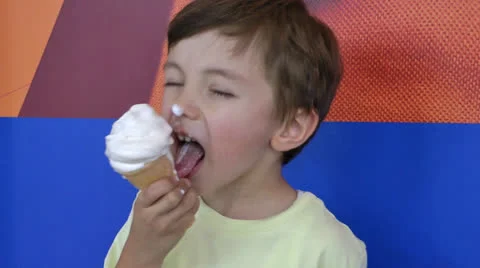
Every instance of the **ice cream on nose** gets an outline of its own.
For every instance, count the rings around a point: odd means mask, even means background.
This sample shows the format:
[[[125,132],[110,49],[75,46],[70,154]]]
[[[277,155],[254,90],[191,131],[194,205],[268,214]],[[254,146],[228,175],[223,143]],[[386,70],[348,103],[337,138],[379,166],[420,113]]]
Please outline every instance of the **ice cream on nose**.
[[[182,107],[177,104],[175,104],[172,106],[172,110],[173,114],[177,116],[178,117],[183,115],[184,111]]]

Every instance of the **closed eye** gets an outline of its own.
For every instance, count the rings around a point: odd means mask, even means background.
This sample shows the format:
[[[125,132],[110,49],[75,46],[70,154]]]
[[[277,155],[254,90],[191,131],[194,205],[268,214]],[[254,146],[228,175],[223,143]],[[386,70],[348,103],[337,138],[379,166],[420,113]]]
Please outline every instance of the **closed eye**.
[[[174,82],[166,82],[164,85],[164,87],[180,87],[184,85],[182,83]]]
[[[236,96],[231,93],[219,90],[213,89],[211,89],[210,92],[216,96],[218,96],[226,98],[232,98]]]

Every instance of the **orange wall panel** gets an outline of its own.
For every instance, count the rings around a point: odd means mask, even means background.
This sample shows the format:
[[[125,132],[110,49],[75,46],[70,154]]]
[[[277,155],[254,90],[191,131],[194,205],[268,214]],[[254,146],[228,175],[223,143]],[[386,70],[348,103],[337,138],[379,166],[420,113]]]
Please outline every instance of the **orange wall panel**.
[[[63,2],[62,0],[44,0],[40,1],[32,0],[1,0],[0,9],[0,16],[2,19],[0,22],[0,35],[2,39],[0,45],[0,116],[17,116],[19,112],[44,50],[55,23]]]

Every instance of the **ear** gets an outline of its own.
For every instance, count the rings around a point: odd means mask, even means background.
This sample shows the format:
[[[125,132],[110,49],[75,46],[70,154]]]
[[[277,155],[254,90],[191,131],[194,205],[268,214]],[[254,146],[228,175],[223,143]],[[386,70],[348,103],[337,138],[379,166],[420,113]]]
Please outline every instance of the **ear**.
[[[306,142],[314,132],[319,122],[319,118],[317,113],[313,110],[307,111],[303,109],[299,109],[292,120],[286,121],[274,135],[271,140],[271,145],[274,150],[281,152],[285,152],[291,150],[300,146]]]

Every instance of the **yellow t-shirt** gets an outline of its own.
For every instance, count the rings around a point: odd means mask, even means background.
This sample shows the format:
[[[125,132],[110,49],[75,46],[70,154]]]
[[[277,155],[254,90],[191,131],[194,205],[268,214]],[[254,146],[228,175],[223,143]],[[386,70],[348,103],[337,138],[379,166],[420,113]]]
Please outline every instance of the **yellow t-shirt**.
[[[215,267],[228,268],[328,268],[367,268],[367,257],[365,244],[356,237],[347,226],[338,221],[327,209],[322,201],[309,192],[299,192],[298,198],[290,208],[276,216],[262,220],[236,220],[225,217],[215,211],[202,202],[194,224],[165,259],[162,268],[211,268]],[[118,260],[128,235],[132,218],[132,214],[117,235],[106,257],[104,268],[114,268]]]

